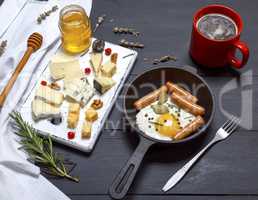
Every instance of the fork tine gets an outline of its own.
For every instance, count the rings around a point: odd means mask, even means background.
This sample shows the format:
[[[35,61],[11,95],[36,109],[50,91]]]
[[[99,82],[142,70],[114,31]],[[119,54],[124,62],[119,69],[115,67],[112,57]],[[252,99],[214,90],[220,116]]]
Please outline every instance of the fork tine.
[[[235,118],[231,121],[233,122],[229,125],[231,126],[229,126],[224,130],[228,132],[232,129],[237,125],[238,125],[239,121],[237,118]]]
[[[225,130],[230,134],[235,131],[239,124],[240,124],[241,120],[240,119],[236,119],[234,123],[227,129],[229,130]]]
[[[235,119],[234,115],[233,117],[232,115],[231,118],[227,120],[227,122],[221,127],[225,130],[228,129],[234,121]]]
[[[228,124],[229,123],[230,123],[232,117],[226,121],[226,122],[220,127],[224,129]]]

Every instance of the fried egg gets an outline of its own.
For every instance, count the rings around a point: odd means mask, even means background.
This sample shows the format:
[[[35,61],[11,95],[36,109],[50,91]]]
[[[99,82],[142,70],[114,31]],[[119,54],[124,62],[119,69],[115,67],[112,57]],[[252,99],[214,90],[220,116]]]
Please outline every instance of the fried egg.
[[[168,100],[164,105],[168,106],[169,111],[168,113],[159,115],[155,113],[151,107],[153,105],[157,104],[157,101],[148,106],[145,107],[138,112],[136,116],[136,125],[137,123],[139,129],[147,135],[155,139],[168,141],[173,140],[173,138],[176,134],[178,132],[183,128],[193,121],[195,118],[195,116],[188,112],[183,109],[180,108],[170,100]]]

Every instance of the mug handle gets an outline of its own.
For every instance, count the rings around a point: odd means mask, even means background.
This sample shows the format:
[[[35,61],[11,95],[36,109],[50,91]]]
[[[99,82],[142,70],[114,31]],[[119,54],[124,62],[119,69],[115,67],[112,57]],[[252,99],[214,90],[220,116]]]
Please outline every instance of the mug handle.
[[[247,63],[249,56],[249,49],[247,45],[243,42],[239,41],[237,41],[232,44],[233,46],[232,50],[230,51],[228,55],[229,63],[236,68],[240,69],[241,68]],[[239,49],[242,54],[242,60],[239,59],[235,57],[235,49]]]

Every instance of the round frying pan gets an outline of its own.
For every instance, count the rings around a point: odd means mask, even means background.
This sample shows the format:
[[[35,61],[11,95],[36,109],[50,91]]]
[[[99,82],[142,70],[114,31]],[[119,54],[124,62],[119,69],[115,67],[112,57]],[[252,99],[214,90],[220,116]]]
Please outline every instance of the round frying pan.
[[[214,97],[207,83],[198,75],[190,71],[193,71],[182,67],[158,67],[145,72],[134,79],[128,86],[124,96],[124,114],[132,129],[138,134],[140,141],[134,153],[119,173],[109,188],[109,193],[112,198],[117,199],[122,199],[127,193],[131,185],[143,159],[145,154],[151,146],[155,144],[166,145],[184,144],[189,141],[193,140],[205,132],[212,120],[214,115]],[[205,108],[206,111],[203,117],[205,121],[205,125],[200,128],[197,132],[186,138],[178,141],[170,141],[160,140],[150,137],[140,130],[138,128],[136,122],[136,115],[138,111],[134,107],[134,102],[149,93],[165,84],[168,81],[187,86],[187,88],[198,88],[197,93],[195,95],[198,99],[198,104]]]

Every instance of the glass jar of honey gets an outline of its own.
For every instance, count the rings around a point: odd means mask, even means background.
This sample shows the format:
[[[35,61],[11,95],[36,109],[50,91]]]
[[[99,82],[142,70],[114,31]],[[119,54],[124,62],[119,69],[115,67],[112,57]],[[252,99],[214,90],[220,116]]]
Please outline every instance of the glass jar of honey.
[[[85,11],[83,8],[77,5],[70,5],[65,7],[60,11],[59,22],[59,27],[61,34],[62,42],[62,46],[65,52],[71,53],[74,54],[84,52],[88,50],[91,44],[91,35],[92,33],[90,20]]]

